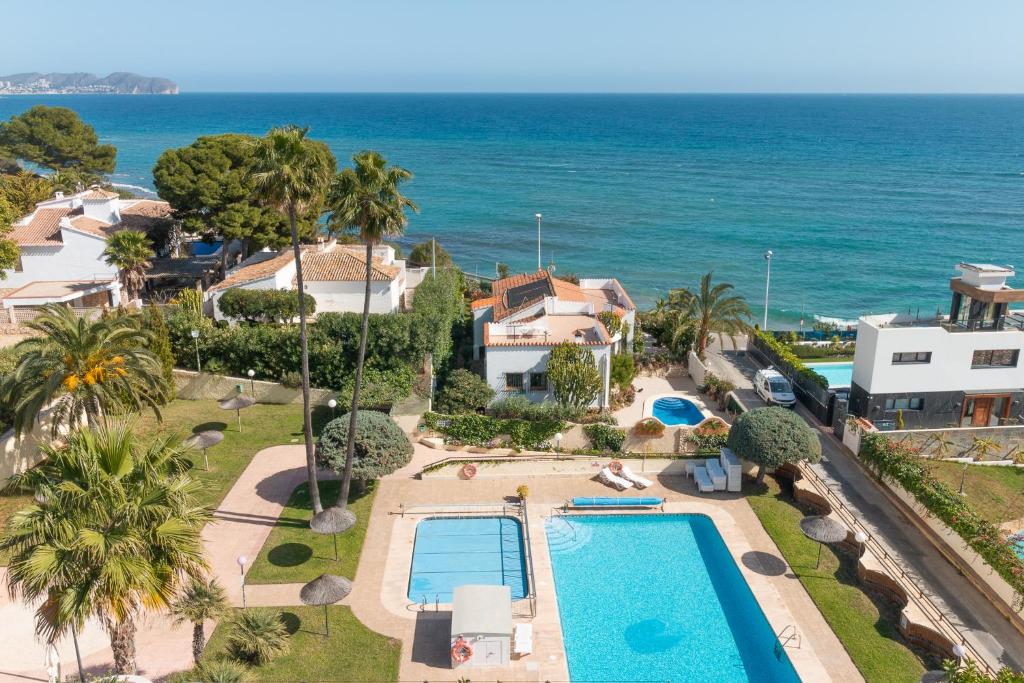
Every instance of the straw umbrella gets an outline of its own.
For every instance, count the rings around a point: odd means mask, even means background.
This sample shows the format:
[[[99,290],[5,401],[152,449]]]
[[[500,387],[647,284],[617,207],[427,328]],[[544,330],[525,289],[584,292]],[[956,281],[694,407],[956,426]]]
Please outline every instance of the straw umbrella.
[[[821,549],[823,544],[839,542],[846,539],[848,532],[844,526],[833,518],[821,515],[822,516],[809,516],[801,519],[799,524],[803,533],[809,538],[819,543],[818,555],[816,569],[820,566]]]
[[[326,635],[329,635],[328,606],[345,598],[352,591],[352,583],[347,578],[329,574],[324,574],[305,585],[300,591],[300,599],[305,605],[312,606],[322,605],[324,608],[325,628]]]
[[[333,538],[335,561],[339,560],[336,535],[352,528],[356,523],[356,516],[351,511],[337,507],[331,507],[313,516],[310,523],[311,530],[319,534],[331,534]]]
[[[237,416],[239,432],[242,430],[240,415],[241,410],[252,406],[256,402],[254,398],[240,394],[228,399],[219,402],[219,407],[224,410],[235,410]]]
[[[209,465],[207,455],[208,448],[218,444],[223,440],[224,436],[223,432],[215,430],[207,430],[195,434],[187,439],[185,443],[190,446],[197,449],[201,449],[203,453],[205,470],[209,471]]]

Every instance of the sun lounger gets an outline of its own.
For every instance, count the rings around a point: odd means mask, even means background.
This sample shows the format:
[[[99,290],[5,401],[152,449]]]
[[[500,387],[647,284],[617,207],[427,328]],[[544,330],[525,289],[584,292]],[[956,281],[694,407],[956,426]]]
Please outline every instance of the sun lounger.
[[[513,653],[521,657],[532,653],[532,624],[526,623],[516,623],[514,626],[514,634]]]
[[[739,459],[729,448],[723,447],[720,453],[720,463],[727,476],[727,490],[731,492],[739,492],[742,488],[742,465]]]
[[[706,467],[699,466],[694,469],[694,478],[699,491],[702,493],[713,492],[714,490],[714,485],[708,474]]]
[[[724,491],[727,487],[727,477],[725,472],[722,468],[718,459],[707,459],[705,465],[707,473],[712,481],[716,491]]]
[[[695,468],[697,467],[697,461],[691,459],[685,461],[684,465],[686,477],[694,477]]]
[[[598,476],[599,480],[603,483],[614,487],[620,490],[624,490],[633,487],[633,483],[614,474],[608,467],[604,467],[600,472]]]
[[[621,476],[634,484],[638,489],[646,488],[652,485],[651,481],[634,473],[627,465],[622,465]]]

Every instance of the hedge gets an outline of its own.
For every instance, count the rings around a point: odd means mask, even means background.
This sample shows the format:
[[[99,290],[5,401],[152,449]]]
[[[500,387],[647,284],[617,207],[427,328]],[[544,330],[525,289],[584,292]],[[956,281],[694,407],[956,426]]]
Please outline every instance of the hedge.
[[[447,443],[480,446],[489,446],[499,435],[509,435],[512,446],[522,449],[537,449],[549,442],[552,437],[566,427],[566,423],[555,420],[547,420],[531,421],[515,419],[503,419],[474,414],[448,415],[430,412],[425,414],[424,419],[428,427],[443,434]]]
[[[995,524],[985,519],[973,509],[966,498],[930,474],[919,458],[915,457],[906,446],[893,442],[881,434],[871,433],[863,435],[859,458],[884,481],[896,483],[908,492],[931,513],[952,529],[1000,575],[1015,591],[1018,605],[1024,601],[1024,562],[1017,556],[1014,546]]]
[[[584,425],[583,430],[595,450],[602,451],[619,452],[625,442],[626,434],[623,429],[599,423]]]
[[[798,378],[806,380],[816,384],[824,389],[828,389],[828,380],[822,375],[805,365],[803,361],[794,354],[788,346],[775,338],[772,334],[757,330],[756,335],[758,340],[774,354],[776,362]]]

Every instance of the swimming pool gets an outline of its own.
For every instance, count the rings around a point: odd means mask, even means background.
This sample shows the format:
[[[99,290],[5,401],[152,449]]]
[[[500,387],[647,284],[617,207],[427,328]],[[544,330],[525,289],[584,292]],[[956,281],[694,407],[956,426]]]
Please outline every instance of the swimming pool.
[[[670,681],[678,683],[702,681],[795,683],[800,680],[710,518],[702,515],[588,515],[551,517],[545,523],[571,681]]]
[[[693,402],[681,397],[667,396],[654,400],[652,407],[652,415],[667,426],[681,425],[697,425],[706,418],[701,411]]]
[[[507,585],[511,588],[513,601],[527,596],[527,574],[525,566],[522,527],[515,518],[498,516],[470,518],[445,517],[424,519],[417,524],[408,591],[408,598],[416,602],[437,600],[442,603],[451,603],[454,587],[467,584]]]
[[[1016,553],[1018,557],[1024,560],[1024,529],[1016,534],[1010,537],[1010,539],[1013,544]]]
[[[852,383],[853,362],[837,362],[835,363],[809,363],[805,366],[810,368],[827,379],[829,383],[829,387],[836,388],[850,387]]]

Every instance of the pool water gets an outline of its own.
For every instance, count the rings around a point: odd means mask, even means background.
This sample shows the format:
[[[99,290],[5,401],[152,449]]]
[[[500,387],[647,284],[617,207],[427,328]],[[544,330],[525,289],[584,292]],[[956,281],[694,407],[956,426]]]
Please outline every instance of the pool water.
[[[667,426],[680,425],[696,425],[703,421],[705,417],[698,407],[691,401],[678,397],[663,397],[655,400],[652,407],[652,415]]]
[[[809,363],[805,366],[810,368],[827,379],[829,383],[829,387],[836,388],[850,387],[852,383],[853,362],[837,362],[835,363]]]
[[[581,681],[762,682],[798,683],[799,679],[712,521],[704,515],[602,515],[550,517],[545,523],[571,681]]]
[[[417,526],[407,598],[416,601],[451,603],[454,587],[462,585],[510,585],[513,600],[527,596],[527,573],[525,567],[522,528],[515,518],[498,516],[471,518],[431,518],[420,521]]]

